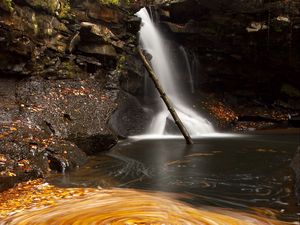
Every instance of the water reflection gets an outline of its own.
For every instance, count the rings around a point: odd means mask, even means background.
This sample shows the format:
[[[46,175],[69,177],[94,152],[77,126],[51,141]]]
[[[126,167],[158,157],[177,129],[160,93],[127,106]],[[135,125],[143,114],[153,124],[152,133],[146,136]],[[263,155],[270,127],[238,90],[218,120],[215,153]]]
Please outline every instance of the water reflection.
[[[217,138],[197,139],[194,146],[186,146],[184,140],[142,140],[133,142],[123,141],[111,151],[91,158],[86,168],[82,168],[74,173],[70,173],[63,176],[51,176],[48,180],[57,185],[70,187],[122,187],[181,193],[189,197],[182,200],[196,206],[212,206],[236,208],[240,210],[253,212],[268,208],[280,218],[289,221],[299,221],[299,206],[297,206],[293,192],[293,178],[288,166],[298,143],[297,135],[256,135],[236,138]]]

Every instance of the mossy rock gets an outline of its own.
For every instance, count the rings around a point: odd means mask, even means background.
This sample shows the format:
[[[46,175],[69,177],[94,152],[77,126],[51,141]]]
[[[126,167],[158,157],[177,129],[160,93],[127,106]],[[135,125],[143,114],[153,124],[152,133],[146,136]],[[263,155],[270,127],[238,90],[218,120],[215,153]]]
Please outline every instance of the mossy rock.
[[[131,0],[97,0],[100,2],[98,3],[112,5],[124,6],[128,5],[133,1]]]
[[[26,0],[27,3],[33,7],[39,9],[41,9],[51,14],[53,14],[60,18],[68,18],[72,15],[71,10],[71,6],[69,0]]]
[[[120,4],[120,0],[99,0],[100,3],[104,4],[108,4],[119,5]]]
[[[13,5],[14,5],[13,0],[0,0],[0,8],[8,12],[13,12],[14,8]]]

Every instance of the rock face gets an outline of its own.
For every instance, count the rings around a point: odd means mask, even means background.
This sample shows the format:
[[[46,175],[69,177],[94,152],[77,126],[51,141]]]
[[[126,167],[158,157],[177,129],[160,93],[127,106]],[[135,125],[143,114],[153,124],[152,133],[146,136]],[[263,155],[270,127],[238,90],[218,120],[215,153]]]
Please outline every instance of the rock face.
[[[114,130],[109,123],[111,116],[121,124],[122,120],[118,104],[122,102],[121,109],[128,107],[123,99],[124,94],[119,92],[126,86],[120,84],[135,76],[140,77],[139,68],[141,64],[136,53],[137,40],[136,36],[140,25],[140,20],[127,10],[114,5],[104,4],[97,0],[71,1],[64,0],[54,1],[13,1],[1,0],[0,5],[0,144],[0,179],[9,184],[19,181],[42,176],[51,170],[59,172],[79,166],[86,160],[86,154],[92,154],[109,149],[117,143],[118,137],[135,133],[132,131],[125,133],[119,129]],[[137,81],[130,89],[124,90],[130,92],[137,92],[140,87]],[[136,100],[132,97],[129,103]]]
[[[208,111],[213,114],[222,110],[218,105],[225,105],[233,110],[236,115],[218,125],[224,127],[238,129],[243,129],[244,123],[246,124],[245,129],[249,126],[255,128],[264,128],[278,126],[287,126],[289,118],[298,118],[300,99],[298,95],[300,88],[300,81],[298,77],[300,72],[300,0],[287,1],[275,0],[268,1],[216,0],[209,1],[203,0],[185,0],[183,1],[166,1],[156,8],[160,18],[159,23],[170,41],[174,40],[185,48],[188,54],[194,55],[198,58],[201,70],[197,74],[198,80],[196,88],[202,90],[202,96],[207,96],[208,100],[212,98],[216,100],[216,104],[209,107]],[[298,124],[293,120],[290,124]],[[231,114],[230,110],[225,113]],[[219,120],[218,116],[214,118]]]

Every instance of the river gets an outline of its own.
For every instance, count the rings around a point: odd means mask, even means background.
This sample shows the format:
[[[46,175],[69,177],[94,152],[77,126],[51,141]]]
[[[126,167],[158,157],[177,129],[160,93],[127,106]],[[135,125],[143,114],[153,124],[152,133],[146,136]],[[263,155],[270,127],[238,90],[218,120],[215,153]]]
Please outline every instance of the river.
[[[195,139],[195,144],[190,146],[186,145],[183,139],[137,140],[124,140],[110,151],[91,157],[87,165],[73,172],[62,174],[55,174],[48,177],[48,182],[60,187],[79,187],[124,188],[148,190],[180,194],[181,200],[195,207],[212,207],[228,208],[251,213],[264,212],[285,221],[299,221],[300,210],[296,203],[296,198],[293,191],[293,177],[289,164],[299,142],[299,134],[273,134],[240,135],[234,136]]]

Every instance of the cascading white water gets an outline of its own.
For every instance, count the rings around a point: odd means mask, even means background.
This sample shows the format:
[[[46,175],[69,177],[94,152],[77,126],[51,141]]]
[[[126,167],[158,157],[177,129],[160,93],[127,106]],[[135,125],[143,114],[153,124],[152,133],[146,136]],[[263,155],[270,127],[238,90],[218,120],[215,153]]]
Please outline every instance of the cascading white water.
[[[142,8],[136,15],[142,19],[142,26],[140,32],[140,43],[143,49],[152,55],[151,64],[161,83],[167,94],[174,104],[178,115],[188,130],[191,136],[200,136],[204,134],[213,133],[214,130],[211,124],[192,109],[186,105],[182,95],[182,85],[176,82],[175,75],[176,71],[180,71],[175,68],[172,70],[169,62],[172,60],[168,53],[160,34],[153,23],[148,13],[146,8]],[[165,134],[165,129],[167,120],[170,114],[163,102],[161,101],[159,112],[154,117],[148,132],[148,134],[163,135]]]
[[[182,53],[184,57],[187,69],[187,70],[189,77],[189,81],[191,92],[193,93],[195,92],[194,81],[192,72],[190,63],[188,57],[187,53],[184,47],[182,46],[179,47],[179,48]]]

